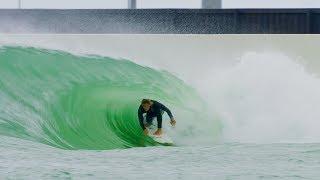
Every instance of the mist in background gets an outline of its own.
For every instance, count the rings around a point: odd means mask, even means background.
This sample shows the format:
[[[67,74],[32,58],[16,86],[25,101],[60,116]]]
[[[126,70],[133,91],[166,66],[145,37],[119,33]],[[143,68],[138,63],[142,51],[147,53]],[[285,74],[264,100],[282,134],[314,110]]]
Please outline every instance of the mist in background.
[[[27,45],[51,49],[66,50],[74,53],[91,54],[97,54],[114,57],[130,59],[134,61],[138,61],[138,63],[168,70],[182,77],[189,77],[190,72],[193,72],[195,65],[201,69],[200,75],[208,71],[206,69],[218,69],[222,67],[233,65],[240,61],[240,57],[247,52],[278,52],[287,56],[304,66],[309,71],[313,73],[320,73],[320,63],[317,58],[320,53],[317,49],[320,44],[320,36],[314,35],[57,35],[30,35],[7,35],[0,38],[0,44]],[[177,66],[180,66],[177,72]]]

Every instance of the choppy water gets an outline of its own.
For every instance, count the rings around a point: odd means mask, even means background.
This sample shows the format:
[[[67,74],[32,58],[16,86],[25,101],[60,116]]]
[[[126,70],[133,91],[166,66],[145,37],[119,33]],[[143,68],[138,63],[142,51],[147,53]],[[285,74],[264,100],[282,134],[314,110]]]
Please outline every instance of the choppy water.
[[[318,179],[320,172],[320,146],[319,142],[320,134],[316,126],[319,114],[315,110],[319,105],[318,97],[319,79],[302,70],[301,66],[286,59],[279,61],[268,60],[267,67],[264,61],[253,61],[249,59],[226,71],[211,77],[207,82],[214,83],[214,89],[211,84],[206,86],[211,96],[214,109],[208,109],[207,99],[203,99],[193,88],[168,72],[141,66],[130,61],[98,56],[78,56],[67,52],[25,47],[3,46],[0,50],[0,178],[13,179],[172,179]],[[175,129],[169,127],[165,117],[165,131],[175,140],[175,147],[164,147],[143,136],[137,120],[137,110],[140,99],[146,97],[158,100],[170,107],[179,123]],[[267,88],[271,85],[278,87],[278,92]],[[266,75],[276,68],[274,75]],[[299,143],[273,143],[286,141]],[[253,83],[260,85],[252,87]],[[302,99],[298,94],[304,94]]]

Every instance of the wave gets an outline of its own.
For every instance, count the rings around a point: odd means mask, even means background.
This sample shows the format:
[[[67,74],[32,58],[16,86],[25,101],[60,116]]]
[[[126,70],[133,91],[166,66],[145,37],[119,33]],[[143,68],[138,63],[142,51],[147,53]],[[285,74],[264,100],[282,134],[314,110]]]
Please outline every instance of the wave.
[[[158,100],[172,109],[176,118],[184,122],[182,127],[171,132],[178,134],[173,137],[182,137],[179,142],[176,138],[177,143],[194,136],[197,130],[195,121],[201,121],[206,116],[204,103],[195,91],[179,79],[167,72],[141,66],[128,60],[89,55],[82,56],[71,54],[67,52],[29,47],[3,46],[0,51],[0,135],[20,138],[47,144],[56,147],[67,149],[110,149],[158,145],[150,139],[143,136],[137,120],[137,110],[141,99],[145,97]]]

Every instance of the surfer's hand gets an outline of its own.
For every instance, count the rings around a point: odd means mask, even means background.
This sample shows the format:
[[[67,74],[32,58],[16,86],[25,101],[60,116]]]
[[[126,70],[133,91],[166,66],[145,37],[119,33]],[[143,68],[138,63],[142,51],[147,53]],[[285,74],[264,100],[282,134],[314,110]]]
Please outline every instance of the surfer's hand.
[[[176,121],[173,119],[171,119],[170,123],[173,127],[174,126],[176,125]]]
[[[144,135],[148,135],[149,131],[148,133],[148,129],[144,129],[143,131]]]
[[[153,134],[156,135],[158,136],[162,134],[162,129],[157,129],[157,131]]]

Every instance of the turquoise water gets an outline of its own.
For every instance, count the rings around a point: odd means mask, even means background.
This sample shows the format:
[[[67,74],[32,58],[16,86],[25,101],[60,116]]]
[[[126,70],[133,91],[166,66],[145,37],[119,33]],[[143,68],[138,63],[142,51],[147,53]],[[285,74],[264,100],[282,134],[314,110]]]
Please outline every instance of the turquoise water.
[[[259,123],[253,123],[252,119],[259,121],[261,108],[251,111],[258,105],[252,95],[267,94],[262,90],[251,92],[247,85],[253,84],[245,72],[249,72],[255,64],[243,65],[228,72],[216,87],[214,92],[215,102],[219,102],[213,112],[195,89],[169,72],[142,66],[129,60],[92,55],[75,55],[67,52],[29,47],[3,46],[0,50],[0,177],[10,179],[212,179],[318,179],[320,170],[320,143],[304,143],[304,138],[312,137],[307,133],[315,128],[291,125],[301,131],[289,131],[301,133],[288,136],[276,128],[290,127],[279,122],[277,116],[271,117],[265,111],[261,111],[268,119],[260,122],[276,122],[264,130]],[[173,111],[178,124],[176,128],[170,128],[167,115],[164,118],[164,129],[175,142],[173,147],[162,146],[142,135],[137,118],[137,110],[140,100],[145,97],[161,101]],[[256,143],[271,135],[273,131],[290,139],[301,137],[303,143]],[[305,119],[312,124],[315,116],[311,113]],[[267,104],[273,107],[274,103],[265,98],[261,104]],[[242,143],[246,140],[257,140],[253,143]],[[314,84],[315,79],[305,81]],[[225,142],[221,137],[232,139]],[[256,75],[260,76],[261,70],[257,70]],[[296,76],[307,76],[302,72]],[[280,65],[275,63],[271,69]],[[239,118],[241,122],[232,122]],[[214,116],[218,109],[219,116]],[[293,70],[299,69],[295,64]],[[236,112],[240,106],[241,113]],[[285,120],[287,116],[279,116]],[[313,137],[317,140],[316,132]],[[290,67],[284,63],[283,67]],[[301,105],[301,98],[297,100]],[[234,144],[234,139],[239,141]],[[266,89],[262,83],[262,89]]]
[[[77,56],[64,52],[33,48],[11,47],[3,47],[0,51],[0,74],[1,78],[0,85],[1,108],[0,117],[1,121],[0,128],[0,134],[34,141],[65,149],[109,149],[148,146],[158,145],[142,135],[137,119],[137,109],[142,98],[149,98],[159,100],[174,110],[180,118],[189,119],[199,119],[197,111],[201,108],[202,101],[194,90],[182,81],[167,72],[156,70],[138,65],[128,60],[119,60],[107,57],[93,56]]]

